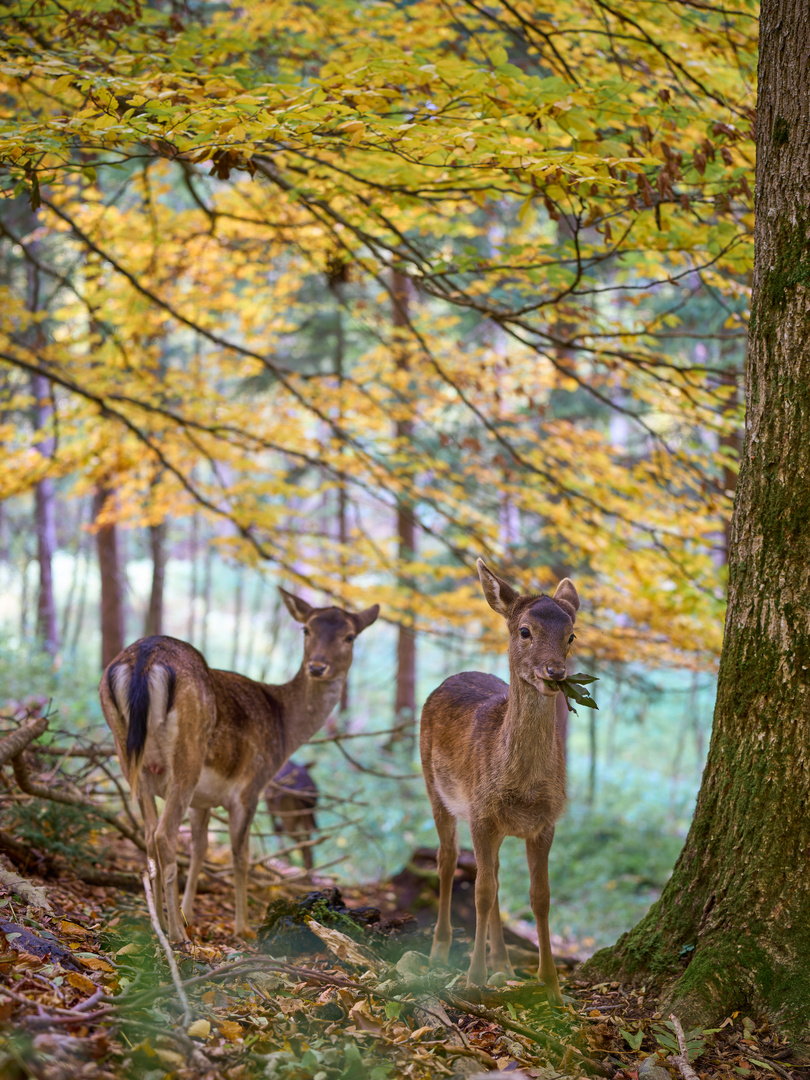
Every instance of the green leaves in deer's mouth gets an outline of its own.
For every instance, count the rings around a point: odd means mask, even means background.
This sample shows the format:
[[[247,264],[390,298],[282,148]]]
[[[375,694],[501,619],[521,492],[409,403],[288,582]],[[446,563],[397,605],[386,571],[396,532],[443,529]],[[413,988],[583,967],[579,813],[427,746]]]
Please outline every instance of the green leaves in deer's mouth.
[[[569,708],[573,713],[577,712],[572,700],[577,704],[594,709],[598,709],[597,703],[583,687],[588,684],[598,681],[598,677],[588,675],[584,673],[578,673],[560,681],[544,680],[549,687],[561,690],[565,697]]]

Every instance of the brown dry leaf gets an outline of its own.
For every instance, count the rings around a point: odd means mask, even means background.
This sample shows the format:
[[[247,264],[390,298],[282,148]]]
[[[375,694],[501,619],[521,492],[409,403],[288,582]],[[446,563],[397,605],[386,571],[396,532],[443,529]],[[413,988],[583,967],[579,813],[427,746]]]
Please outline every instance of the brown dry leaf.
[[[141,946],[133,942],[129,942],[115,953],[116,956],[129,955],[133,953],[137,953],[141,951]]]
[[[14,1003],[7,999],[3,1000],[0,1000],[0,1023],[5,1022],[10,1018],[14,1008]]]
[[[85,976],[75,972],[70,972],[67,976],[67,980],[71,986],[84,992],[92,994],[96,992],[98,988],[95,983]]]
[[[239,1041],[242,1037],[243,1028],[241,1024],[234,1021],[225,1020],[217,1023],[218,1029],[221,1035],[230,1041]]]
[[[416,1029],[410,1034],[410,1038],[413,1040],[420,1038],[425,1034],[433,1032],[435,1029],[430,1026],[423,1026]]]
[[[346,1012],[350,1012],[357,1000],[355,995],[345,988],[337,988],[337,995]]]
[[[211,1025],[209,1021],[205,1019],[198,1019],[191,1024],[187,1030],[187,1034],[192,1037],[207,1038],[211,1031]]]
[[[116,969],[111,964],[99,957],[85,958],[80,958],[83,964],[83,965],[92,970],[96,970],[109,973],[114,973]]]
[[[364,999],[356,1003],[350,1010],[349,1014],[350,1018],[358,1029],[364,1031],[379,1034],[383,1028],[383,1023],[375,1017],[370,1011],[367,1003]]]
[[[85,928],[75,923],[65,919],[60,920],[60,928],[62,932],[72,936],[80,936],[84,938],[90,935],[90,932]]]

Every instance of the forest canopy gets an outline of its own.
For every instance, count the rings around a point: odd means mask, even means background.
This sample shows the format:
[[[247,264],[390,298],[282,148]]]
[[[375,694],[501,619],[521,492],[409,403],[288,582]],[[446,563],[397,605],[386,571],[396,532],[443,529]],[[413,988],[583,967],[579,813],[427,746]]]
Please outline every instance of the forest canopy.
[[[97,523],[153,524],[200,509],[221,522],[219,543],[240,560],[268,560],[320,593],[357,606],[370,582],[388,620],[436,633],[483,617],[471,567],[479,554],[541,588],[574,571],[588,598],[589,649],[607,659],[713,666],[720,649],[728,520],[741,422],[740,384],[750,284],[756,7],[748,0],[723,8],[692,2],[553,0],[541,14],[523,4],[298,2],[186,5],[33,1],[7,5],[1,26],[0,230],[4,251],[0,336],[4,498],[30,490],[47,478],[66,480],[76,494],[101,490]]]

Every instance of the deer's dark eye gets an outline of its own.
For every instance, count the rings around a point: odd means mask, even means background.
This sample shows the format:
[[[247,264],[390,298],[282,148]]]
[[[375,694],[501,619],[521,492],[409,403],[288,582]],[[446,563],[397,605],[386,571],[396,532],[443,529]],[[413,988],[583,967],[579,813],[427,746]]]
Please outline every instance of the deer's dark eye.
[[[576,635],[572,633],[572,634],[569,639],[568,643],[571,644],[575,639]]]
[[[347,643],[351,643],[355,639],[355,635],[353,634],[349,634],[345,639]]]
[[[310,632],[309,628],[306,626],[303,627],[303,632],[304,636],[309,636]]]
[[[523,639],[527,639],[531,637],[531,632],[528,627],[520,627],[520,635]]]

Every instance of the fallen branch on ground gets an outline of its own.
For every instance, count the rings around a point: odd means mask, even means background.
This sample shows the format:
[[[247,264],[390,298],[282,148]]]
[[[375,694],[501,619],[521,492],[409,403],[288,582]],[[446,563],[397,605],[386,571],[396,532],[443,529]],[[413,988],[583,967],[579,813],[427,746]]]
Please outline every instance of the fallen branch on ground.
[[[513,1031],[542,1046],[550,1053],[556,1055],[559,1061],[567,1054],[573,1054],[581,1068],[586,1072],[596,1076],[609,1077],[613,1074],[600,1062],[586,1056],[575,1047],[563,1043],[544,1032],[539,1032],[516,1022],[493,1010],[472,1003],[449,991],[440,991],[439,996],[453,1007],[477,1017],[494,1022],[505,1028]]]
[[[144,874],[142,880],[151,922],[156,935],[165,953],[171,975],[184,1013],[183,1020],[184,1026],[188,1027],[191,1021],[191,1010],[188,998],[185,992],[172,948],[161,927],[148,872]]]
[[[687,1041],[681,1023],[674,1014],[670,1014],[670,1018],[675,1032],[680,1051],[680,1055],[670,1055],[668,1060],[676,1066],[684,1080],[698,1080],[698,1075],[689,1063]]]

